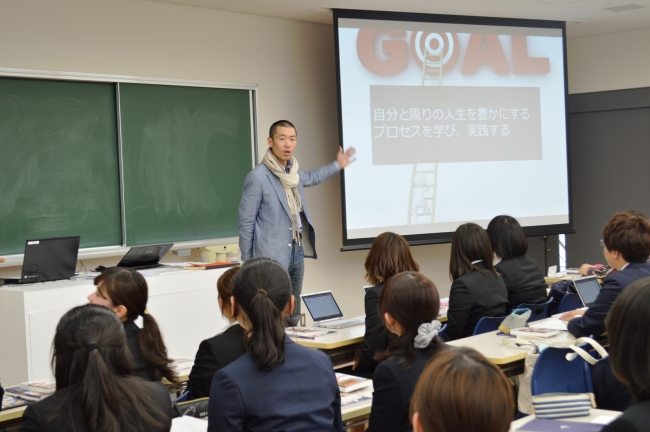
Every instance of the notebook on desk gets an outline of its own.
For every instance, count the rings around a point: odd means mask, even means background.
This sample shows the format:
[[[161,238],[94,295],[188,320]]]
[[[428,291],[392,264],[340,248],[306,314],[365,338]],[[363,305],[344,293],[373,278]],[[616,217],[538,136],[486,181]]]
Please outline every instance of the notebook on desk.
[[[601,287],[598,281],[597,276],[589,276],[585,277],[577,278],[573,280],[573,284],[582,302],[584,307],[590,307],[595,301],[600,291]]]
[[[153,245],[132,247],[116,266],[137,269],[144,269],[160,267],[163,266],[159,262],[166,253],[170,250],[174,243],[167,244]]]
[[[3,278],[5,284],[28,284],[66,279],[74,276],[80,241],[80,236],[30,240],[26,240],[25,250],[21,275],[7,278]]]
[[[346,319],[343,315],[331,291],[324,291],[315,293],[300,295],[303,301],[316,326],[324,328],[339,329],[365,324],[365,320],[356,318],[352,319]]]

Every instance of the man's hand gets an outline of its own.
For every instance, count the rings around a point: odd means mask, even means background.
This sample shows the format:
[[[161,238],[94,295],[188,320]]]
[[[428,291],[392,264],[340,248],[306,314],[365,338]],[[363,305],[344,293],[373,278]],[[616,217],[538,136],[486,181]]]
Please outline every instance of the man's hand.
[[[586,263],[579,268],[579,273],[584,276],[588,275],[588,271],[591,266],[593,265]]]
[[[565,321],[569,321],[575,317],[584,315],[585,311],[586,310],[575,310],[566,313],[559,317],[560,320]]]
[[[344,152],[341,146],[337,155],[337,161],[339,165],[341,170],[351,163],[355,160],[353,157],[355,155],[356,151],[353,146]]]

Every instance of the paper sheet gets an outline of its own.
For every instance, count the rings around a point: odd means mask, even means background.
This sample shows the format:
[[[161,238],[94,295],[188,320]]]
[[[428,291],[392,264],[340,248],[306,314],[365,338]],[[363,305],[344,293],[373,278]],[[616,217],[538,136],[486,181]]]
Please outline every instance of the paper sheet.
[[[183,416],[172,419],[172,423],[171,432],[207,432],[208,423],[207,420],[198,419],[193,417],[187,416]]]
[[[549,319],[551,320],[546,320],[542,322],[533,322],[528,324],[529,327],[534,328],[539,328],[559,330],[567,330],[567,325],[564,321],[557,319]]]
[[[592,422],[590,423],[601,424],[605,425],[610,423],[617,417],[615,416],[599,416],[590,421]]]

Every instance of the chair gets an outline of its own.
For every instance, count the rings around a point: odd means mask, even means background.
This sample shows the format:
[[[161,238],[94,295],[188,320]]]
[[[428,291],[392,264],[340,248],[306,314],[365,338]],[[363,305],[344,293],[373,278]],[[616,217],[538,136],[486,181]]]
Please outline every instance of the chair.
[[[568,293],[562,297],[558,307],[557,313],[563,313],[581,308],[583,307],[583,305],[578,294]]]
[[[567,354],[571,354],[574,352],[567,348],[559,348],[547,347],[539,356],[535,364],[531,381],[531,392],[533,396],[548,393],[555,393],[559,392],[572,393],[593,393],[592,381],[589,366],[585,360],[579,356],[570,361],[566,359]]]
[[[539,304],[527,304],[523,303],[516,307],[518,308],[516,309],[527,308],[531,310],[531,314],[528,322],[538,321],[536,320],[544,319],[549,317],[549,308],[554,299],[550,298],[547,302]]]
[[[191,399],[191,392],[189,391],[185,391],[181,396],[176,399],[172,401],[172,404],[183,402],[185,402]]]
[[[478,322],[473,332],[473,336],[493,331],[498,330],[500,324],[504,321],[506,317],[502,316],[503,317],[482,317]]]
[[[445,335],[447,327],[447,323],[445,323],[438,332],[438,337],[444,341],[445,337]]]

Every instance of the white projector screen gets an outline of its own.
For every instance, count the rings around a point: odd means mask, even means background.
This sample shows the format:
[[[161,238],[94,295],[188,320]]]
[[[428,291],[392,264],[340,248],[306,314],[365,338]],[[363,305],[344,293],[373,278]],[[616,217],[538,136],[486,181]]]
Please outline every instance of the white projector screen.
[[[571,232],[567,136],[565,26],[564,22],[344,10],[334,10],[334,17],[338,83],[340,140],[344,148],[356,147],[356,162],[342,172],[343,250],[367,248],[379,233],[390,231],[403,235],[412,244],[449,242],[458,225],[472,221],[485,227],[495,215],[508,214],[518,219],[529,236]]]

